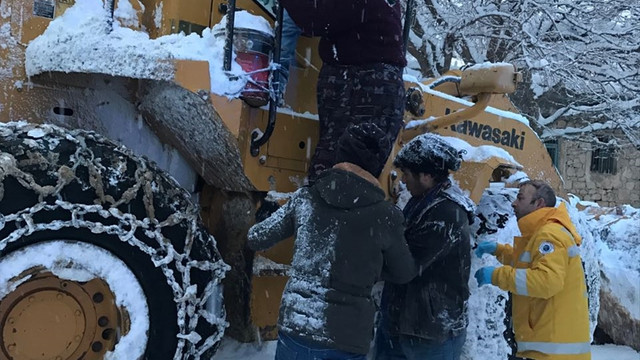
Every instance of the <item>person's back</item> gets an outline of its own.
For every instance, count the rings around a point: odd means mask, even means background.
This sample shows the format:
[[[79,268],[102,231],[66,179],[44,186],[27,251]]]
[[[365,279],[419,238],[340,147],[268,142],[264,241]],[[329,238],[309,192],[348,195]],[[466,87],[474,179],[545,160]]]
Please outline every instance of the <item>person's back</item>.
[[[296,238],[290,279],[283,295],[279,321],[281,331],[349,352],[366,353],[371,339],[375,307],[371,298],[371,288],[381,275],[385,252],[393,245],[392,241],[402,240],[402,228],[395,225],[403,223],[401,211],[384,200],[384,194],[380,188],[350,171],[338,169],[331,169],[322,174],[313,186],[299,190],[289,203],[283,207],[282,216],[291,216],[291,220],[296,224]],[[267,221],[252,229],[250,247],[259,248],[265,245],[257,243],[263,228],[271,225]],[[410,279],[411,275],[408,271],[405,280]],[[281,220],[273,217],[272,222]]]
[[[352,159],[353,162],[342,162],[322,174],[314,185],[299,189],[287,203],[266,220],[252,227],[249,233],[249,246],[256,250],[264,249],[289,236],[295,235],[294,252],[290,277],[282,298],[279,320],[280,339],[287,336],[309,348],[334,349],[363,356],[367,353],[373,332],[373,321],[375,309],[371,294],[374,283],[382,278],[398,282],[407,282],[414,276],[415,270],[414,264],[403,236],[403,216],[400,210],[387,201],[378,181],[370,172],[357,165],[358,159]],[[351,148],[366,166],[368,156],[379,152],[372,152],[366,146],[360,150]],[[374,173],[379,174],[382,166],[376,163]],[[381,137],[379,128],[373,139]],[[379,162],[380,156],[374,156],[373,162]],[[353,133],[349,130],[343,138]]]

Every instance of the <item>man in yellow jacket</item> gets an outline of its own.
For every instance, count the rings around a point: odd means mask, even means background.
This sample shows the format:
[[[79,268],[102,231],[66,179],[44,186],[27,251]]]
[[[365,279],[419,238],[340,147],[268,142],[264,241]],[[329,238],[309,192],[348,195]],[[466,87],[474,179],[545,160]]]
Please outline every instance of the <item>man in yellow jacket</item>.
[[[525,358],[551,360],[591,360],[587,293],[584,272],[579,251],[581,239],[571,221],[564,203],[555,209],[556,197],[550,186],[542,181],[535,180],[522,183],[513,206],[522,236],[515,237],[513,246],[481,241],[475,252],[480,257],[485,253],[495,255],[504,266],[480,268],[475,274],[479,286],[491,284],[513,294],[512,319],[517,345],[517,356]]]

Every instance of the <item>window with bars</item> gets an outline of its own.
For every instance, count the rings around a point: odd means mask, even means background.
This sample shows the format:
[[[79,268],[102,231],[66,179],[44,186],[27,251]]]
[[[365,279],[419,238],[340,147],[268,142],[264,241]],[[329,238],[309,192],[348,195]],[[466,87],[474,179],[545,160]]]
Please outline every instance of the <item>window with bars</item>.
[[[616,174],[617,170],[617,151],[615,146],[608,144],[608,139],[599,138],[600,143],[596,145],[597,147],[592,150],[591,155],[591,163],[590,170],[594,172],[606,174]]]
[[[559,148],[558,141],[554,139],[552,140],[548,140],[544,142],[544,144],[551,158],[553,165],[557,167],[558,166],[559,152]]]

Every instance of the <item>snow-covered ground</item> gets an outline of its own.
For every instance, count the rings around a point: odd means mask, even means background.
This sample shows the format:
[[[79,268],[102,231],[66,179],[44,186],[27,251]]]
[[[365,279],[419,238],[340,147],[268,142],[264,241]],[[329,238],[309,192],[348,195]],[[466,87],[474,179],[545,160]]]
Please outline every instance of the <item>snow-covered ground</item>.
[[[276,344],[275,340],[259,344],[255,343],[243,344],[232,339],[224,338],[217,353],[212,360],[270,360],[274,359]],[[640,360],[640,354],[629,347],[612,345],[603,345],[601,346],[592,346],[592,360]],[[486,359],[476,359],[479,360],[488,360]]]

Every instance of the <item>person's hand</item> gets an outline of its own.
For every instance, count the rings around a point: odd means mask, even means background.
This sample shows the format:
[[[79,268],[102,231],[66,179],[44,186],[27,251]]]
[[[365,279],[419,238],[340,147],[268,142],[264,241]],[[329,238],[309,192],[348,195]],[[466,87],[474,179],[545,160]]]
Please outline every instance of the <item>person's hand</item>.
[[[497,249],[497,243],[495,242],[487,241],[483,241],[478,244],[476,250],[475,248],[475,253],[477,257],[481,258],[484,253],[493,255]]]
[[[477,270],[474,276],[478,282],[478,286],[489,285],[493,284],[492,283],[492,275],[495,269],[495,267],[491,266],[487,266],[481,268]]]
[[[281,207],[277,202],[275,202],[264,200],[261,205],[257,210],[255,214],[255,222],[256,224],[261,222],[268,218],[276,211]]]

